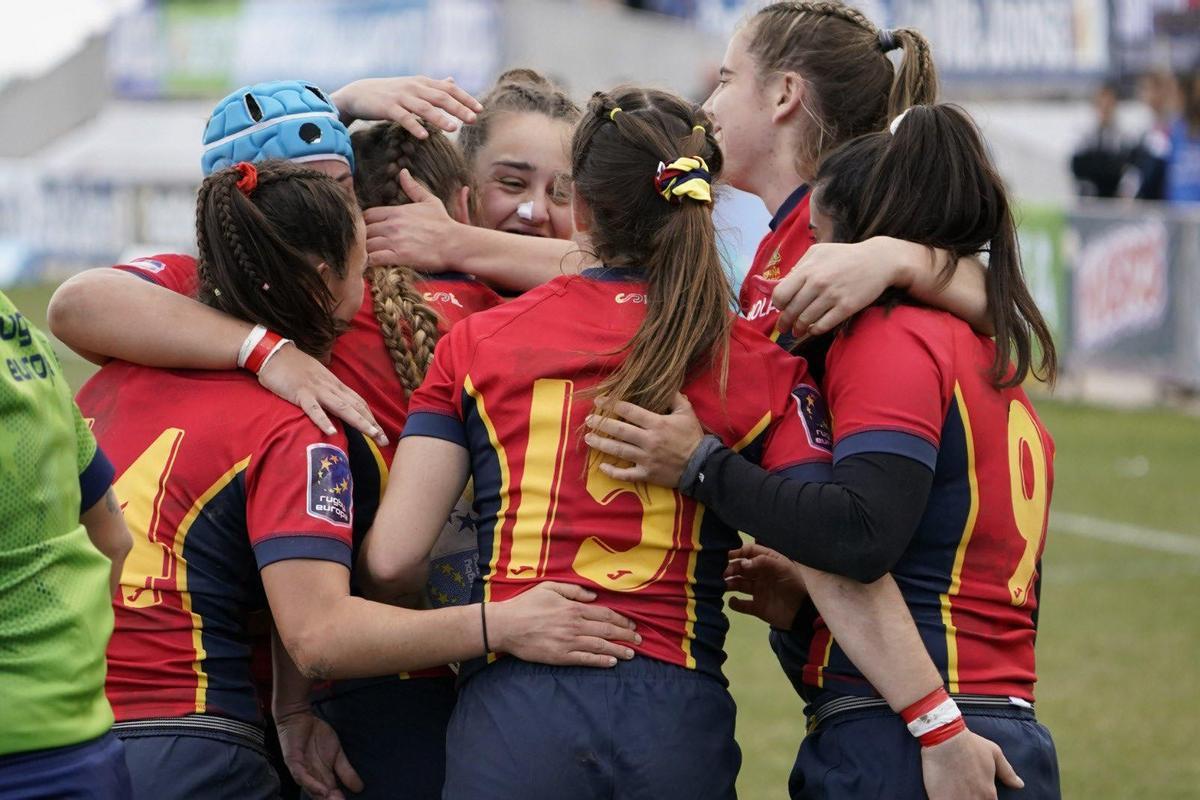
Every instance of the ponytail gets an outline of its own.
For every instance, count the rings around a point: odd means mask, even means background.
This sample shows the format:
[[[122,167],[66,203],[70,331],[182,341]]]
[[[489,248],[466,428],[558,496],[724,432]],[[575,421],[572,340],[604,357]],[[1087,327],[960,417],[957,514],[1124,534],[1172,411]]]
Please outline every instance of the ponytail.
[[[355,240],[358,211],[350,206],[345,194],[332,179],[320,173],[282,161],[265,161],[242,168],[255,171],[256,183],[239,185],[243,175],[236,166],[216,172],[204,180],[197,195],[198,295],[201,302],[243,320],[261,324],[293,341],[300,350],[317,357],[327,354],[343,326],[334,315],[336,301],[313,262],[324,262],[339,278],[347,275],[347,258]]]
[[[351,137],[357,166],[355,177],[356,194],[362,207],[401,205],[411,202],[400,184],[400,172],[406,169],[446,205],[450,205],[463,186],[471,186],[471,177],[463,156],[441,131],[423,122],[429,137],[420,141],[398,123],[379,123],[355,132]],[[366,273],[374,311],[396,373],[409,395],[420,385],[431,362],[439,331],[437,313],[427,305],[416,287],[417,275],[410,267],[400,265],[372,266]]]
[[[837,239],[854,243],[876,236],[892,236],[946,251],[950,255],[944,278],[950,278],[960,257],[988,253],[985,287],[996,341],[996,353],[989,373],[994,386],[1005,388],[1020,385],[1030,373],[1052,383],[1057,373],[1056,349],[1048,327],[1024,281],[1015,226],[1004,183],[990,161],[983,139],[966,113],[953,105],[914,106],[895,126],[895,132],[884,131],[855,139],[829,156],[823,164],[815,182],[814,200],[831,219]],[[1033,367],[1035,341],[1042,355],[1037,367]]]
[[[717,250],[711,203],[687,194],[660,193],[655,177],[660,167],[683,157],[705,161],[711,183],[719,175],[723,157],[699,108],[667,92],[626,87],[610,94],[595,94],[574,135],[572,145],[573,176],[577,193],[591,209],[590,239],[597,256],[608,266],[642,268],[647,273],[647,313],[626,348],[625,361],[594,390],[612,399],[628,401],[660,413],[667,411],[692,370],[708,355],[719,365],[721,389],[724,393],[734,297]]]
[[[899,65],[896,69],[888,99],[888,119],[893,119],[914,105],[929,105],[937,102],[938,88],[938,78],[934,67],[930,45],[925,37],[913,28],[903,28],[885,32],[890,34],[903,54]]]
[[[805,82],[806,96],[801,123],[805,132],[796,165],[802,175],[812,176],[824,155],[852,138],[883,129],[888,120],[914,104],[935,102],[939,85],[928,41],[914,29],[880,30],[855,8],[830,0],[805,2],[781,2],[769,4],[751,17],[748,27],[747,49],[763,77],[779,72],[795,72]],[[898,68],[894,67],[886,52],[900,48],[904,53]]]

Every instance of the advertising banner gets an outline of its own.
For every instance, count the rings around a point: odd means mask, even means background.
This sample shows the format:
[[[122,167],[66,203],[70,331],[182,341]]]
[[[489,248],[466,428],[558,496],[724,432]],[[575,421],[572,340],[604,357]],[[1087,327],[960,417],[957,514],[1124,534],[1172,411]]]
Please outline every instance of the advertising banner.
[[[1062,208],[1049,206],[1023,205],[1017,212],[1018,230],[1023,269],[1028,286],[1052,333],[1061,355],[1068,341],[1069,303],[1064,253],[1066,225],[1066,214]]]
[[[288,77],[307,80],[332,90],[360,77],[423,74],[441,77],[452,75],[469,90],[483,89],[494,76],[499,62],[498,0],[316,0],[295,3],[290,0],[165,0],[136,9],[118,21],[110,37],[110,79],[115,92],[123,97],[158,98],[216,97],[245,84]]]

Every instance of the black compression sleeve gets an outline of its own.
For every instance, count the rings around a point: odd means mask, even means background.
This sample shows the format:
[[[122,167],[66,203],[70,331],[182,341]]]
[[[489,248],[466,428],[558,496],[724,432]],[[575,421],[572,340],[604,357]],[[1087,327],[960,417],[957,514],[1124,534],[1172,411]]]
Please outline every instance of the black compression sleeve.
[[[834,466],[832,483],[809,483],[772,474],[726,448],[719,449],[705,460],[701,474],[691,487],[691,495],[728,524],[754,537],[759,542],[811,568],[871,583],[889,572],[907,547],[923,514],[932,484],[932,473],[927,467],[907,457],[881,453],[867,453],[844,458]]]

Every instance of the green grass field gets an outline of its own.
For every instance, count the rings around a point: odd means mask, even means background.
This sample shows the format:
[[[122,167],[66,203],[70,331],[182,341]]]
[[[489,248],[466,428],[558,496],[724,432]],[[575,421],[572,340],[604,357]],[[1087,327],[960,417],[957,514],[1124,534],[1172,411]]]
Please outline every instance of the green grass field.
[[[1066,798],[1195,798],[1200,780],[1200,557],[1099,540],[1052,527],[1044,561],[1039,661],[1038,714],[1056,736]],[[1194,536],[1200,544],[1200,494],[1197,490],[1200,419],[1165,411],[1117,412],[1042,399],[1036,405],[1057,443],[1053,510]],[[728,671],[739,708],[739,738],[744,758],[739,794],[748,800],[786,798],[786,779],[803,732],[802,705],[779,670],[766,642],[766,626],[734,614]],[[35,324],[42,325],[48,293],[44,287],[20,287],[6,292]],[[68,379],[77,387],[92,368],[61,350]]]

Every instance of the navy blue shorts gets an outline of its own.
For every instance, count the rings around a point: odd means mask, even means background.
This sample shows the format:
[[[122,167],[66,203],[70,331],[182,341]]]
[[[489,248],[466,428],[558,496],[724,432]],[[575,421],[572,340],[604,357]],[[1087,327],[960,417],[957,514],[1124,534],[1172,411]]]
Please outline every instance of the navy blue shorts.
[[[211,729],[172,730],[168,721],[156,728],[144,721],[136,723],[119,723],[114,730],[124,743],[126,759],[133,785],[131,797],[135,800],[276,800],[280,797],[280,781],[263,748],[261,738],[256,742],[244,736]],[[214,718],[207,715],[180,718],[195,722],[197,717],[206,717],[210,723]],[[225,725],[237,725],[253,730],[251,726],[224,720]],[[122,726],[144,724],[141,730]]]
[[[130,776],[126,766],[124,749],[120,740],[110,732],[82,744],[0,756],[0,800],[124,800],[131,796]]]
[[[609,669],[536,665],[505,657],[482,670],[462,685],[448,733],[445,800],[602,800],[729,800],[736,797],[735,784],[742,756],[734,739],[735,703],[724,686],[711,676],[641,657]]]
[[[858,800],[926,800],[922,776],[919,743],[908,731],[900,717],[888,709],[873,709],[843,713],[823,723],[804,738],[788,785],[792,800],[841,800],[848,797]],[[972,710],[961,706],[969,730],[998,744],[1026,787],[1019,791],[997,785],[1000,800],[1059,800],[1061,796],[1056,750],[1048,730],[1027,709],[1007,708]]]
[[[441,798],[445,772],[446,732],[457,695],[454,677],[447,676],[376,682],[348,689],[343,682],[335,686],[337,694],[314,704],[314,711],[335,729],[348,759],[364,782],[364,792],[346,795],[360,800],[392,799],[400,797],[410,800],[437,800]]]

